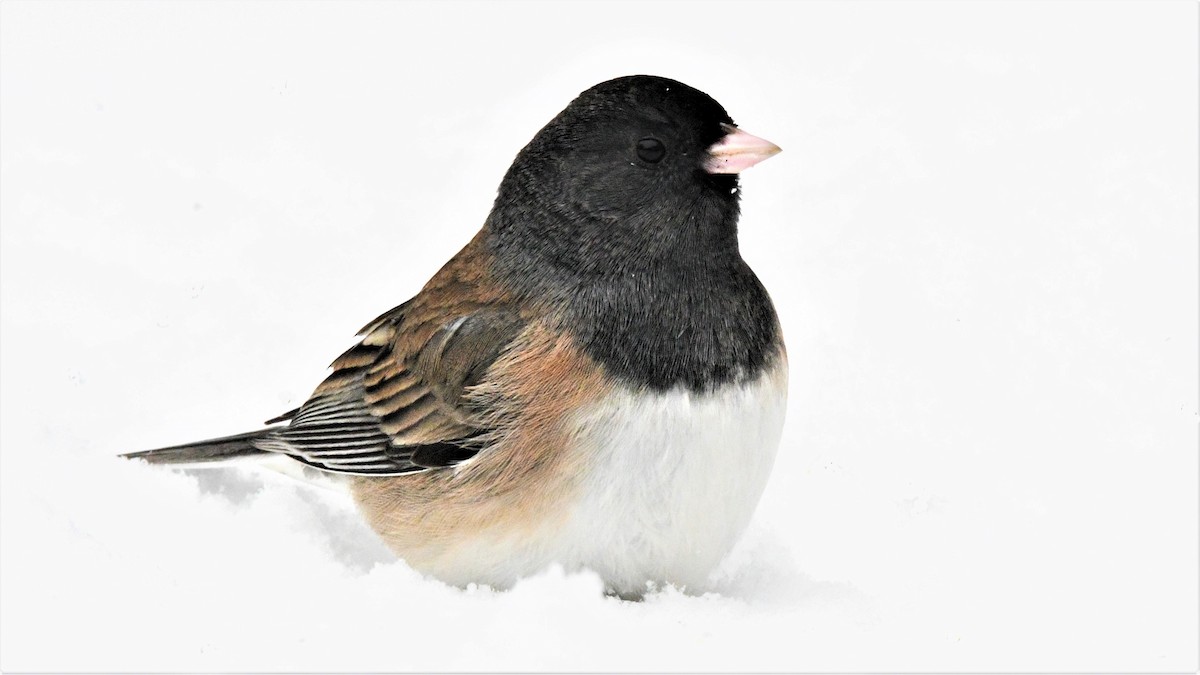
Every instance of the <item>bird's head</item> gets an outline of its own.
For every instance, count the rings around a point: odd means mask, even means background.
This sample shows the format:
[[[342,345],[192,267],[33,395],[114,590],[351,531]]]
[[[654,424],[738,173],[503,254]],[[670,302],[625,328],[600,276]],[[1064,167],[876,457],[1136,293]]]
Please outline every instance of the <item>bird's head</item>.
[[[692,264],[719,249],[737,255],[738,173],[780,151],[776,145],[739,130],[723,107],[710,96],[687,85],[665,78],[640,75],[610,80],[586,90],[545,126],[519,154],[504,178],[488,225],[502,255],[534,256],[540,264],[586,276],[622,274],[675,263]]]

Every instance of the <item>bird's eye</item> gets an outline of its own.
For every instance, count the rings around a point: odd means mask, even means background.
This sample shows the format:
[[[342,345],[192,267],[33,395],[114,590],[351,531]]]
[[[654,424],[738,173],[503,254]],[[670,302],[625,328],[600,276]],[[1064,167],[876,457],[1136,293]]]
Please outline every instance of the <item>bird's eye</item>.
[[[643,138],[637,142],[637,156],[644,161],[651,163],[658,163],[665,155],[666,149],[663,143],[657,139],[653,138]]]

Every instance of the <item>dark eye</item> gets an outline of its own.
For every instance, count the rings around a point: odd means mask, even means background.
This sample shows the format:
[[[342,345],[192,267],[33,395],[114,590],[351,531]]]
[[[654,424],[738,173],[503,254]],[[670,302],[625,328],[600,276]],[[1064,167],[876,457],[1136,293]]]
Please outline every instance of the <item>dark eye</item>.
[[[658,163],[665,155],[666,149],[662,142],[654,138],[644,138],[637,142],[637,156],[644,161],[651,163]]]

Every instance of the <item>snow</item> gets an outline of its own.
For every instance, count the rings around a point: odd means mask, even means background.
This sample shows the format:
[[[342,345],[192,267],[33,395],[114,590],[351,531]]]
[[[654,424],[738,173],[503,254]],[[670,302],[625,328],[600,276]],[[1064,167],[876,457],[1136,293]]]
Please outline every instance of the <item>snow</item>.
[[[533,670],[1197,670],[1198,531],[1197,10],[1195,3],[740,3],[733,18],[727,4],[533,4],[5,3],[0,8],[0,670]],[[789,344],[792,389],[781,454],[748,534],[706,589],[661,589],[639,604],[603,597],[596,577],[550,570],[508,592],[445,587],[395,562],[358,520],[345,496],[251,469],[179,473],[114,459],[116,453],[248,430],[303,400],[361,324],[410,296],[481,224],[500,178],[518,148],[582,88],[634,71],[671,76],[715,95],[745,129],[785,149],[744,176],[743,251],[777,301]]]

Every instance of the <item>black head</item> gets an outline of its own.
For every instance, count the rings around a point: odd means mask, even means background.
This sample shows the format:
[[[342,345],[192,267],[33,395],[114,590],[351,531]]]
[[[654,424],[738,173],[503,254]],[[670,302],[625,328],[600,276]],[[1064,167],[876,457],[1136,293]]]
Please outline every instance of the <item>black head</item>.
[[[708,261],[714,252],[737,257],[736,228],[738,205],[737,174],[706,171],[710,148],[727,136],[733,121],[723,107],[707,94],[671,79],[640,75],[614,79],[586,90],[539,132],[519,154],[503,180],[488,227],[499,256],[514,256],[565,275],[589,277],[619,275]]]

